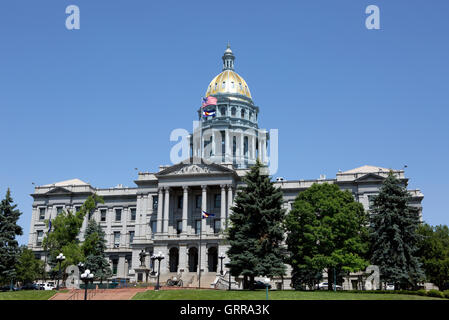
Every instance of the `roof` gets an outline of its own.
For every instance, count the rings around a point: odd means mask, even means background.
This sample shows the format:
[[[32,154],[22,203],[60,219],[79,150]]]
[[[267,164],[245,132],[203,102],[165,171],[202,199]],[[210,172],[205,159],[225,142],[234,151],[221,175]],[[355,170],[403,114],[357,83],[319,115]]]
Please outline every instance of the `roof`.
[[[388,172],[392,169],[390,169],[374,166],[368,165],[366,165],[356,168],[343,172],[343,174],[349,173],[347,174],[356,173],[373,173],[384,172]]]
[[[76,179],[67,180],[51,184],[43,185],[42,187],[60,186],[66,186],[81,185],[85,185],[85,186],[89,185],[89,184],[79,179],[75,178]]]

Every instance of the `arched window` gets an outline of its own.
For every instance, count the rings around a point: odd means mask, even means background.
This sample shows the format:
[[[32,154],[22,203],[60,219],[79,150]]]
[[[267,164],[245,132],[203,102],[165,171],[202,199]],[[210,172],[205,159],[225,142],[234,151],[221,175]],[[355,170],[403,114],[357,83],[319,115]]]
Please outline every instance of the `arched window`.
[[[217,90],[217,88],[218,84],[216,82],[215,84],[215,90]]]
[[[220,110],[221,117],[222,116],[226,116],[226,108],[225,107],[221,107]]]
[[[243,108],[241,111],[241,118],[244,119],[245,117],[245,111]]]
[[[231,115],[234,116],[236,115],[236,108],[234,107],[232,107],[231,111]]]
[[[222,83],[222,87],[224,90],[225,86],[225,81],[223,81]]]

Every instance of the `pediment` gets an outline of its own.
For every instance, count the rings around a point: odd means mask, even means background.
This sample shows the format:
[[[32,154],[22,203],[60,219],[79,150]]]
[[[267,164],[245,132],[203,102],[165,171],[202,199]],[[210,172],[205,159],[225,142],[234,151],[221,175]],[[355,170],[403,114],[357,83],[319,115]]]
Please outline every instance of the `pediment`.
[[[206,175],[215,174],[234,174],[235,171],[224,166],[212,163],[205,163],[200,160],[196,160],[191,158],[184,163],[180,163],[167,168],[163,170],[156,174],[156,176],[170,176],[193,175],[197,175],[208,174]]]
[[[359,182],[365,182],[374,181],[379,182],[377,181],[382,181],[386,178],[377,174],[372,173],[368,173],[354,180],[354,181]]]
[[[54,195],[61,194],[68,194],[72,193],[71,191],[63,187],[56,187],[52,189],[47,192],[46,194],[50,194]]]

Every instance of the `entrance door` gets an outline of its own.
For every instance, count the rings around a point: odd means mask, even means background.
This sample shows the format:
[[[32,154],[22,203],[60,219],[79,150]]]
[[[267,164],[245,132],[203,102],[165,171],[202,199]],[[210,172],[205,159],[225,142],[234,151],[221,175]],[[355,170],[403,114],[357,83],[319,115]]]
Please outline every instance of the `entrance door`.
[[[169,268],[170,272],[177,272],[178,268],[179,256],[179,252],[178,248],[174,248],[176,247],[172,248],[171,248],[169,252]]]
[[[217,247],[210,247],[208,251],[208,271],[211,272],[215,272],[217,271],[218,257],[218,252]]]
[[[193,247],[191,248],[190,248],[188,253],[189,259],[189,272],[197,272],[198,258],[198,252],[197,248]]]

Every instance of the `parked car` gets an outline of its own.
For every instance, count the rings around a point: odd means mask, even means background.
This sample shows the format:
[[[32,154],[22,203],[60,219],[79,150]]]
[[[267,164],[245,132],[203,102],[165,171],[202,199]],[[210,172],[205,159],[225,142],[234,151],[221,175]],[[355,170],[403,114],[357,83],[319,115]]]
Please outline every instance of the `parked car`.
[[[386,290],[395,290],[395,285],[392,283],[387,283],[386,286]]]
[[[53,290],[54,286],[52,283],[41,283],[39,284],[40,290]]]
[[[9,285],[5,285],[0,287],[0,291],[4,292],[5,291],[9,291],[11,290],[11,286]],[[12,288],[13,291],[17,291],[21,289],[13,285]]]
[[[33,283],[28,283],[24,285],[19,289],[22,290],[40,290],[40,289],[38,285]]]
[[[266,286],[264,282],[260,281],[255,281],[254,284],[254,288],[257,289],[266,289]],[[271,289],[271,285],[269,284],[268,283],[268,288]]]
[[[318,284],[318,289],[321,290],[328,290],[328,282],[322,282]],[[342,286],[338,285],[336,285],[336,290],[341,290],[343,289]],[[332,289],[334,285],[332,283]]]

